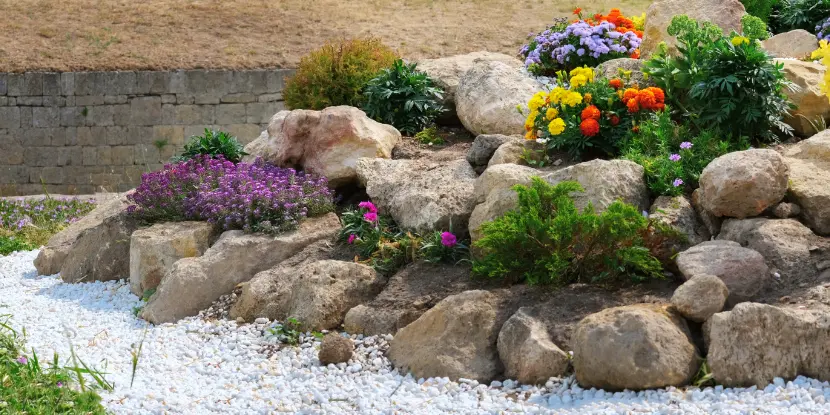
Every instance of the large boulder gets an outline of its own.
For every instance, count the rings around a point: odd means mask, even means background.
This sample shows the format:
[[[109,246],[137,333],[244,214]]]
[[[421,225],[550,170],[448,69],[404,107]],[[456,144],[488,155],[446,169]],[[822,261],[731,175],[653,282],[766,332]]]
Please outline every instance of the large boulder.
[[[465,233],[470,215],[474,207],[473,188],[477,176],[470,164],[464,159],[442,162],[427,160],[389,160],[373,158],[359,159],[357,166],[357,173],[361,184],[366,187],[366,192],[382,212],[391,216],[401,228],[425,233],[436,230],[452,230],[456,233]]]
[[[503,371],[497,348],[497,338],[503,322],[498,320],[498,297],[486,291],[474,290],[447,297],[412,323],[398,331],[391,343],[387,355],[396,366],[411,371],[416,378],[445,377],[455,380],[462,378],[473,379],[483,382],[489,382]]]
[[[516,141],[522,139],[519,137],[514,137],[497,134],[484,134],[476,137],[469,151],[467,152],[466,159],[478,174],[481,174],[487,167],[490,160],[499,147],[510,141]]]
[[[775,59],[776,63],[783,64],[783,71],[786,79],[794,83],[797,88],[783,88],[783,92],[798,108],[791,111],[789,116],[785,117],[784,121],[795,129],[795,134],[804,137],[809,137],[818,132],[813,124],[819,124],[823,120],[830,119],[830,102],[825,94],[821,90],[826,67],[818,63],[789,59]]]
[[[692,278],[684,283],[676,289],[671,299],[671,304],[677,312],[687,319],[696,322],[703,322],[709,319],[713,315],[723,310],[727,300],[729,293],[727,286],[721,279],[716,276],[710,275],[699,275]]]
[[[97,206],[89,213],[63,230],[52,236],[47,243],[39,252],[34,262],[38,275],[53,275],[60,272],[62,265],[73,245],[82,233],[88,229],[101,226],[104,219],[121,214],[129,206],[125,194],[110,194],[96,200]]]
[[[488,167],[500,164],[506,164],[529,165],[528,160],[536,162],[541,161],[545,146],[533,140],[520,139],[507,142],[500,146],[494,153],[488,163]]]
[[[576,181],[584,188],[585,192],[572,194],[577,208],[584,209],[590,202],[597,213],[602,212],[611,204],[618,200],[632,205],[645,212],[649,207],[650,196],[645,181],[643,167],[636,163],[625,160],[602,160],[598,159],[573,165],[543,176],[544,180],[554,185],[564,181]]]
[[[226,231],[219,238],[201,257],[179,259],[163,278],[155,293],[151,297],[140,315],[148,321],[157,324],[176,321],[182,318],[195,315],[200,311],[207,308],[222,295],[230,293],[238,284],[249,281],[255,274],[273,267],[317,241],[333,238],[341,226],[337,214],[331,213],[324,216],[304,220],[296,230],[276,236],[246,234],[241,231]]]
[[[130,243],[129,266],[129,278],[131,291],[140,297],[147,291],[154,289],[158,286],[166,272],[170,270],[175,262],[182,258],[201,256],[207,249],[216,237],[216,225],[205,222],[172,222],[156,224],[148,228],[135,231],[132,235]]]
[[[781,308],[765,304],[741,303],[730,311],[715,314],[704,325],[704,335],[708,348],[707,363],[714,378],[725,386],[753,386],[763,387],[777,378],[792,379],[799,375],[803,375],[825,381],[830,380],[830,315],[826,309]]]
[[[814,245],[815,235],[804,225],[794,219],[777,219],[753,218],[751,219],[731,219],[724,221],[721,232],[718,236],[718,239],[734,241],[761,254],[772,268],[782,272],[787,276],[793,277],[816,271],[810,260],[810,247]]]
[[[802,29],[794,30],[777,34],[762,42],[763,47],[773,58],[790,58],[801,59],[810,57],[811,53],[819,48],[819,43],[816,35]]]
[[[596,69],[597,74],[607,79],[611,79],[618,78],[623,79],[623,74],[629,81],[628,85],[635,84],[641,88],[656,86],[653,80],[647,79],[642,70],[644,60],[638,59],[624,58],[610,60],[602,63]]]
[[[701,223],[695,210],[688,198],[682,195],[673,197],[669,196],[659,196],[652,205],[648,215],[651,219],[671,227],[685,237],[685,240],[671,238],[662,243],[659,248],[661,260],[667,264],[672,264],[674,255],[694,245],[710,240],[711,236],[707,227]]]
[[[802,217],[807,225],[820,235],[830,235],[830,130],[826,130],[789,148],[785,153],[785,161],[790,170],[789,195],[801,208]]]
[[[742,218],[756,216],[782,200],[786,193],[789,179],[789,169],[782,156],[775,151],[767,149],[754,149],[726,154],[717,158],[706,166],[700,176],[700,201],[704,209],[715,215]]]
[[[558,347],[551,339],[544,324],[532,316],[527,308],[521,308],[506,321],[499,332],[497,344],[499,356],[505,368],[505,376],[510,379],[515,379],[524,384],[544,384],[550,377],[560,377],[566,374],[570,361],[569,355]]]
[[[698,369],[698,355],[685,320],[664,306],[652,304],[638,304],[612,308],[588,316],[577,325],[572,342],[576,378],[580,385],[587,388],[593,387],[611,390],[631,389],[635,390],[687,385]]]
[[[525,117],[516,110],[517,106],[525,106],[534,94],[542,90],[543,85],[517,68],[498,61],[482,61],[478,60],[460,79],[455,98],[458,117],[466,129],[475,134],[502,134],[506,135],[523,134]]]
[[[711,22],[720,27],[727,34],[732,31],[741,32],[742,28],[741,19],[746,13],[744,6],[739,0],[655,0],[648,8],[646,12],[647,17],[644,29],[644,38],[640,47],[642,60],[650,57],[657,49],[660,42],[665,42],[669,48],[670,52],[676,51],[676,38],[667,34],[667,29],[675,15],[686,15],[700,22],[706,21]]]
[[[706,228],[710,234],[714,236],[719,233],[722,225],[723,218],[719,217],[708,211],[703,206],[701,200],[701,191],[699,187],[693,191],[691,197],[691,203],[701,222]]]
[[[538,176],[541,172],[529,167],[512,164],[499,164],[487,168],[476,181],[474,191],[477,204],[472,212],[469,222],[469,230],[473,243],[481,238],[481,225],[495,219],[516,208],[518,201],[518,196],[512,188],[516,185],[530,185],[532,176]]]
[[[683,277],[687,280],[703,275],[713,275],[719,277],[726,285],[729,290],[729,303],[733,304],[749,300],[761,291],[769,277],[769,270],[761,254],[751,249],[742,247],[739,243],[725,240],[703,242],[680,253],[677,257],[677,265]]]
[[[494,61],[501,62],[513,68],[520,68],[523,64],[515,57],[499,53],[480,51],[466,54],[434,59],[421,60],[417,64],[417,69],[426,73],[435,84],[444,90],[444,102],[449,112],[440,117],[447,121],[453,120],[458,121],[455,108],[456,102],[456,92],[461,78],[468,70],[472,68],[476,61]]]
[[[343,321],[345,315],[351,308],[370,300],[380,292],[387,280],[369,266],[357,263],[332,260],[321,260],[296,268],[279,266],[259,273],[249,282],[243,284],[241,294],[229,313],[232,318],[253,321],[257,318],[285,321],[294,317],[306,330],[329,330],[337,328]]]
[[[391,159],[393,147],[401,141],[401,134],[392,126],[379,123],[367,117],[365,113],[357,108],[346,106],[327,107],[321,111],[305,110],[281,111],[273,116],[266,131],[258,138],[244,147],[248,154],[243,161],[252,161],[260,157],[266,161],[280,166],[291,167],[301,167],[304,171],[321,175],[327,177],[331,186],[338,186],[356,182],[357,176],[355,171],[357,160],[362,157]]]
[[[65,257],[60,269],[60,275],[62,280],[69,283],[117,280],[129,277],[129,264],[131,235],[138,227],[137,221],[127,212],[127,204],[123,198],[115,200],[105,208],[109,214],[101,217],[101,222],[88,227],[80,232]]]

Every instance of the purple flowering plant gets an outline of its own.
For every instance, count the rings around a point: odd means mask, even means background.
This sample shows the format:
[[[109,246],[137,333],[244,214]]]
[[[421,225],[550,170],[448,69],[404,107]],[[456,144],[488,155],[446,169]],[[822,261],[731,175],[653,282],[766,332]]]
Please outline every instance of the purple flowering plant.
[[[127,209],[132,215],[146,222],[194,220],[204,220],[221,226],[223,230],[240,229],[249,232],[279,233],[296,228],[302,219],[321,215],[334,210],[333,195],[325,178],[271,165],[259,159],[253,163],[233,163],[221,157],[198,156],[187,161],[165,165],[162,170],[144,174],[140,186],[127,198],[134,204]]]
[[[46,243],[50,237],[72,223],[76,221],[94,209],[95,205],[94,201],[84,198],[56,198],[48,196],[46,198],[30,199],[8,199],[0,200],[0,255],[5,255],[11,252],[34,249]]]
[[[830,41],[830,16],[820,22],[815,28],[817,38],[820,42],[821,40]]]
[[[533,34],[528,43],[521,48],[520,53],[529,72],[538,75],[552,76],[561,70],[569,71],[575,68],[584,66],[593,67],[606,61],[619,58],[636,57],[642,40],[633,32],[620,33],[614,23],[603,21],[593,26],[584,20],[569,23],[564,19],[559,19],[549,28],[538,34]]]

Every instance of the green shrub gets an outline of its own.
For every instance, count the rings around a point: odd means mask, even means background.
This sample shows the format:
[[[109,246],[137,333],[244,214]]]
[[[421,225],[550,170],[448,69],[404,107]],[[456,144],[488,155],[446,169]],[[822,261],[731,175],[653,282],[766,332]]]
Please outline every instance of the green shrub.
[[[473,245],[483,251],[483,257],[473,262],[473,273],[487,277],[526,281],[531,284],[548,283],[561,285],[579,282],[583,283],[620,280],[628,276],[634,281],[663,278],[661,262],[655,257],[656,250],[664,240],[659,225],[648,220],[633,206],[617,201],[608,206],[605,211],[597,215],[590,204],[580,212],[576,207],[570,193],[584,191],[577,182],[563,182],[553,186],[538,178],[533,178],[530,186],[518,185],[514,187],[519,196],[518,208],[493,221],[482,225],[483,237]]]
[[[777,134],[792,135],[792,128],[782,121],[791,106],[783,92],[783,88],[790,86],[783,73],[783,64],[775,63],[757,42],[733,32],[730,36],[724,36],[718,27],[708,22],[699,24],[684,14],[673,18],[668,30],[669,34],[677,37],[679,54],[674,57],[662,50],[644,64],[644,70],[666,93],[668,103],[679,112],[679,116],[692,122],[698,129],[713,128],[720,130],[730,139],[736,141],[745,136],[757,142],[777,141]],[[745,32],[757,32],[757,29],[746,27]]]
[[[13,237],[0,236],[0,255],[7,255],[13,252],[20,251],[28,251],[32,250],[37,249],[37,246],[23,240]]]
[[[668,112],[653,113],[650,119],[639,124],[637,133],[632,132],[623,145],[622,157],[644,166],[647,184],[652,194],[657,196],[662,195],[676,196],[682,194],[687,190],[698,187],[699,177],[705,167],[714,159],[729,152],[748,149],[749,145],[744,141],[733,143],[728,140],[722,140],[720,134],[714,130],[704,130],[694,135],[687,127],[673,122]]]
[[[774,9],[780,2],[780,0],[741,0],[748,14],[757,17],[762,20],[765,24],[769,22]]]
[[[383,123],[392,125],[406,135],[413,135],[433,124],[436,118],[446,110],[443,104],[443,90],[433,84],[432,80],[424,73],[416,70],[416,64],[406,64],[398,58],[391,68],[384,69],[378,76],[369,81],[364,91],[364,101],[361,107],[369,117]]]
[[[391,66],[398,57],[396,53],[377,39],[369,38],[365,39],[344,40],[327,43],[319,49],[302,58],[295,75],[287,80],[283,94],[288,109],[307,109],[320,110],[328,106],[348,105],[358,107],[362,100],[362,92],[368,81],[377,76],[380,71]]]
[[[797,29],[803,29],[813,33],[817,31],[816,26],[823,20],[830,16],[830,0],[781,0],[778,6],[778,11],[773,17],[773,24],[779,33]]]
[[[247,154],[243,149],[242,144],[233,136],[225,132],[208,129],[206,128],[203,136],[192,136],[189,141],[185,144],[183,152],[180,156],[174,157],[174,161],[184,161],[189,160],[201,155],[205,155],[214,158],[218,156],[222,156],[226,159],[237,164]]]
[[[441,145],[445,144],[445,140],[439,135],[436,127],[432,126],[425,129],[415,134],[415,138],[419,143],[430,146],[435,145]]]

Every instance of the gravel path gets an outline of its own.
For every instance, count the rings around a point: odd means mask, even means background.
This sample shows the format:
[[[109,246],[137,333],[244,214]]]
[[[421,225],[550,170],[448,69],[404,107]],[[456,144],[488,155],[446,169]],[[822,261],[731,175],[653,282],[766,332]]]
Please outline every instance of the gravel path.
[[[520,386],[508,381],[481,386],[476,382],[450,382],[443,378],[420,381],[396,373],[382,354],[388,338],[376,337],[357,339],[356,360],[347,365],[320,367],[316,357],[317,343],[310,337],[299,348],[278,348],[262,334],[266,324],[237,326],[235,322],[187,319],[177,324],[147,326],[133,315],[132,309],[141,303],[122,282],[63,284],[57,277],[37,277],[32,262],[38,251],[0,256],[0,314],[13,314],[15,326],[27,329],[28,345],[44,357],[55,351],[67,358],[71,343],[81,359],[107,372],[107,378],[116,385],[113,392],[102,393],[106,407],[118,414],[259,414],[282,413],[329,414],[545,413],[584,414],[830,414],[830,384],[801,377],[792,382],[779,381],[763,390],[718,388],[615,393],[581,389],[569,379],[550,381],[543,387]],[[131,354],[144,337],[144,344],[135,381],[131,388]]]

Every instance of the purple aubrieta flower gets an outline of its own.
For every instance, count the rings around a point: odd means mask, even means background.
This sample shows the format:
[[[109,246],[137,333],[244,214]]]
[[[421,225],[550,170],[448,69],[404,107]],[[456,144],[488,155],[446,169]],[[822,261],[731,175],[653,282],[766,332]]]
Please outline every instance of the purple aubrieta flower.
[[[669,160],[676,162],[680,160],[681,158],[682,157],[678,154],[672,154],[669,156]]]
[[[455,235],[449,232],[443,232],[441,235],[441,241],[442,245],[449,248],[455,246],[457,243],[457,239]]]
[[[676,187],[678,187],[684,184],[683,180],[679,178],[676,178],[673,182],[673,186]]]
[[[691,149],[693,146],[694,145],[690,142],[682,142],[679,147],[682,149]]]
[[[350,234],[350,236],[348,238],[348,244],[353,244],[356,239],[357,239],[357,235],[355,234]]]

